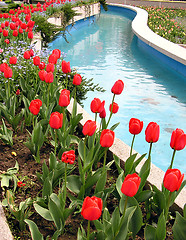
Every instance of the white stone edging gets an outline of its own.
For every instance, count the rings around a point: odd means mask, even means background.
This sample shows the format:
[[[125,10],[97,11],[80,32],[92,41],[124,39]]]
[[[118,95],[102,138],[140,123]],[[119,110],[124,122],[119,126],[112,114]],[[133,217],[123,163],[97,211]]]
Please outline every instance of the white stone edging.
[[[162,37],[155,33],[149,28],[147,24],[148,20],[148,12],[143,9],[136,7],[127,5],[117,4],[110,4],[108,5],[115,6],[130,9],[135,12],[138,13],[132,22],[132,29],[136,36],[144,42],[153,48],[167,56],[185,65],[186,65],[186,48],[184,48]]]

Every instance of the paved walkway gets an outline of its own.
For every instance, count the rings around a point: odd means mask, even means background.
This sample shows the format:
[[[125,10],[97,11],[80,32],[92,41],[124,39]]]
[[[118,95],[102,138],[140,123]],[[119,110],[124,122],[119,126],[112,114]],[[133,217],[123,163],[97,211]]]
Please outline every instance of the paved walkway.
[[[115,3],[127,5],[138,6],[147,6],[160,7],[175,8],[179,9],[177,8],[182,8],[186,9],[186,1],[147,1],[131,0],[107,0],[107,3]]]

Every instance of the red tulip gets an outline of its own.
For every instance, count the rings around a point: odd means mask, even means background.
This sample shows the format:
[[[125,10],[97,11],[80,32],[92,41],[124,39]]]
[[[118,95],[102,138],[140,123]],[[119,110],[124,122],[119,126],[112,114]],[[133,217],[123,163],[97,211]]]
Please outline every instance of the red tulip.
[[[9,26],[9,22],[7,21],[5,21],[5,26],[8,27]]]
[[[70,103],[70,91],[66,89],[63,89],[61,92],[59,99],[59,104],[61,107],[65,107],[69,105]]]
[[[8,44],[10,43],[9,39],[5,39],[4,41],[7,45]]]
[[[67,62],[63,60],[61,65],[62,67],[62,69],[63,73],[67,73],[66,74],[71,72],[70,63],[71,62]]]
[[[103,204],[102,199],[94,196],[90,198],[90,197],[87,196],[84,200],[82,208],[81,214],[84,218],[84,219],[92,221],[95,220],[99,219],[101,215],[102,211]]]
[[[21,28],[19,28],[19,33],[22,34],[23,33],[23,29]]]
[[[184,177],[184,174],[181,174],[180,170],[178,169],[168,169],[165,174],[163,182],[165,188],[169,190],[171,192],[178,191],[180,187]]]
[[[75,160],[75,151],[73,150],[69,150],[71,151],[67,151],[62,154],[62,159],[61,157],[62,162],[69,163],[69,164],[73,164]]]
[[[56,64],[58,59],[58,56],[55,54],[51,54],[48,59],[48,62],[54,64]]]
[[[1,64],[0,65],[0,71],[4,73],[4,69],[9,66],[8,65],[7,63],[3,63]]]
[[[54,72],[54,64],[52,63],[48,63],[46,67],[46,71],[49,72]]]
[[[35,66],[39,66],[40,62],[40,57],[39,56],[35,56],[34,58],[33,56],[33,63]]]
[[[115,82],[111,90],[111,92],[117,95],[121,94],[124,88],[124,84],[122,80],[119,80]]]
[[[35,56],[34,55],[34,53],[33,49],[30,49],[29,52],[31,57]]]
[[[73,84],[76,85],[80,85],[82,80],[82,78],[80,74],[75,74],[73,78]]]
[[[105,107],[102,112],[99,113],[99,117],[101,118],[105,118],[106,116],[106,114]]]
[[[34,99],[36,100],[32,100],[29,107],[30,112],[34,115],[38,115],[38,114],[40,110],[41,105],[42,107],[42,101],[39,99]]]
[[[138,190],[140,185],[141,179],[136,173],[132,173],[134,174],[128,174],[125,178],[121,188],[121,192],[127,196],[132,197],[136,194]]]
[[[18,31],[16,30],[14,30],[12,34],[15,38],[16,37],[18,36]]]
[[[96,123],[97,122],[90,120],[86,121],[86,122],[83,127],[82,133],[85,135],[92,136],[96,130],[96,126],[97,128]]]
[[[141,120],[135,118],[131,118],[129,122],[129,132],[134,135],[136,135],[140,133],[142,131],[143,127],[143,121],[139,121]]]
[[[4,29],[5,27],[5,23],[1,23],[1,28]]]
[[[110,113],[111,111],[111,107],[112,109],[112,113],[114,113],[114,114],[118,112],[119,108],[118,104],[114,102],[113,103],[113,107],[112,104],[110,104],[109,109]]]
[[[51,127],[51,128],[58,129],[62,127],[63,119],[63,114],[58,112],[53,112],[50,117],[49,123]]]
[[[10,28],[11,30],[15,30],[16,28],[16,24],[12,22],[10,24]]]
[[[98,98],[94,98],[91,103],[90,107],[92,112],[95,113],[99,113],[103,111],[105,103],[105,101],[101,102],[102,101]]]
[[[17,96],[20,95],[20,91],[21,90],[17,89],[16,94]]]
[[[59,49],[55,49],[52,51],[52,55],[53,54],[57,55],[58,60],[59,59],[61,55],[61,51]]]
[[[17,62],[17,58],[15,56],[12,56],[11,58],[10,56],[9,63],[15,65]]]
[[[38,72],[39,76],[41,80],[41,81],[45,81],[45,79],[47,72],[44,70],[42,70]]]
[[[7,78],[11,78],[13,74],[12,69],[8,66],[7,65],[4,69],[4,77]]]
[[[48,74],[46,71],[45,78],[45,82],[48,83],[52,83],[54,79],[53,73],[52,72],[48,72]]]
[[[185,147],[186,143],[186,135],[182,129],[178,129],[178,128],[172,132],[171,140],[170,144],[171,148],[177,150],[181,150]]]
[[[30,51],[25,51],[23,56],[25,60],[26,59],[30,59],[31,55],[30,56]]]
[[[100,145],[103,147],[108,147],[108,148],[112,146],[114,142],[115,133],[111,130],[109,129],[105,129],[101,132],[100,141]]]
[[[20,25],[22,29],[26,29],[27,28],[27,24],[22,22]]]
[[[145,136],[146,136],[145,138],[147,142],[152,143],[157,142],[159,138],[160,132],[160,128],[158,124],[154,122],[150,122],[147,127],[145,131]]]
[[[6,37],[8,36],[8,30],[5,30],[4,28],[3,32],[3,36]]]
[[[28,37],[29,39],[33,39],[33,35],[34,36],[32,31],[29,31],[28,33]]]
[[[40,62],[39,67],[40,70],[43,70],[45,67],[45,63],[44,62]]]

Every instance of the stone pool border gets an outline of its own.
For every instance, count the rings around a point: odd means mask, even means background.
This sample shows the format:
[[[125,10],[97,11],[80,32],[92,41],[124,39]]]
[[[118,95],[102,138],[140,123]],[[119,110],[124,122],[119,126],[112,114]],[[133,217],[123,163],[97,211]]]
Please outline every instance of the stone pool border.
[[[142,48],[149,53],[153,55],[158,59],[160,59],[163,63],[168,64],[171,68],[180,73],[184,76],[186,76],[186,48],[184,48],[177,44],[173,43],[162,37],[153,32],[148,26],[147,24],[148,20],[148,12],[143,9],[134,6],[119,4],[113,4],[109,3],[108,6],[109,6],[120,9],[122,8],[125,10],[127,9],[133,11],[136,15],[133,20],[132,23],[132,29],[134,33],[138,38],[138,44],[140,48]]]

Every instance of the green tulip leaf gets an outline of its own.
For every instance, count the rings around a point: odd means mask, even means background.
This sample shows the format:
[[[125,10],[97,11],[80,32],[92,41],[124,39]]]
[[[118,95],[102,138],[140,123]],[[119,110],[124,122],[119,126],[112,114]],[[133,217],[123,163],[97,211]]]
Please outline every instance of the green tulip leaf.
[[[28,224],[31,234],[33,240],[44,240],[44,239],[37,226],[34,222],[28,219],[23,220]]]
[[[145,228],[144,233],[145,237],[144,235],[145,239],[146,240],[155,240],[156,238],[156,228],[155,228],[152,226],[147,224]]]
[[[186,233],[186,217],[182,217],[179,212],[176,212],[176,217],[173,227],[173,235],[175,240],[181,240],[185,239]]]
[[[136,153],[132,155],[126,160],[125,164],[125,168],[124,166],[125,170],[125,176],[129,174],[134,173],[130,171],[134,168],[133,167],[134,161],[137,155],[137,153]]]
[[[153,193],[151,190],[145,190],[141,192],[140,192],[135,195],[136,200],[139,202],[143,202],[147,200],[152,197]]]
[[[156,239],[159,240],[164,240],[166,236],[166,222],[164,214],[164,212],[162,212],[158,220],[158,222],[156,232]]]
[[[35,203],[33,205],[37,213],[43,217],[45,219],[49,221],[53,221],[53,219],[51,215],[49,210],[40,206],[39,204]]]
[[[112,226],[112,228],[114,235],[116,234],[120,221],[120,214],[119,209],[117,206],[112,214],[111,222]]]
[[[57,168],[56,167],[56,166],[58,162],[57,161],[55,154],[52,152],[51,152],[49,160],[49,167],[51,171]]]
[[[80,177],[76,175],[71,175],[67,177],[67,188],[71,191],[77,194],[79,194],[82,184],[80,180]]]
[[[95,194],[104,190],[107,179],[107,172],[105,171],[100,177],[97,182],[95,190]]]

